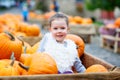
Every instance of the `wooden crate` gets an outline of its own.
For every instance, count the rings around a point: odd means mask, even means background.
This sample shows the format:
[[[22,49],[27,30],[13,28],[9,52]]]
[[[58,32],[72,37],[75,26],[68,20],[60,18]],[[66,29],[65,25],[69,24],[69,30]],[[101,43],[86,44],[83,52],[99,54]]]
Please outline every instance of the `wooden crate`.
[[[41,26],[41,28],[44,28],[45,25],[48,24],[48,20],[47,20],[43,18],[44,19],[29,19],[28,23],[35,24],[37,24]]]
[[[40,41],[42,38],[42,36],[34,37],[30,36],[32,37],[20,37],[21,39],[22,40],[26,42],[32,46],[36,43]]]
[[[44,74],[40,75],[31,75],[27,76],[29,75],[19,76],[0,76],[0,80],[120,80],[120,68],[118,67],[114,67],[114,65],[108,63],[100,59],[93,56],[86,52],[81,56],[81,59],[86,68],[94,64],[101,64],[107,68],[109,70],[113,70],[105,73],[101,72],[101,73],[96,72],[98,73],[82,73],[66,74],[46,74],[42,75]]]
[[[116,35],[115,36],[107,35],[102,35],[101,33],[100,37],[101,35],[101,43],[100,43],[102,48],[108,49],[116,53],[119,52],[120,52],[120,47],[118,46],[118,42],[120,42],[120,36],[119,38],[120,29],[116,29]],[[107,39],[108,40],[112,40],[114,42],[112,43],[106,43],[105,39],[106,40]]]
[[[76,34],[82,38],[83,38],[84,42],[86,43],[90,43],[91,41],[91,36],[96,34],[96,29],[94,25],[94,24],[85,25],[79,24],[75,25],[70,25],[70,29],[69,33]]]

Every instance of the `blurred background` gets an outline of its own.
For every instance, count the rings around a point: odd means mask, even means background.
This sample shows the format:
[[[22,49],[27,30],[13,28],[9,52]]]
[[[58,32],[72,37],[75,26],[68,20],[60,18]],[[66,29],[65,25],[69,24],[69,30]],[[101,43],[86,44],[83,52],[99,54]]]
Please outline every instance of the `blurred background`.
[[[119,6],[120,2],[119,0],[109,0],[109,3],[108,0],[97,0],[99,1],[95,0],[69,0],[69,4],[67,0],[56,0],[57,3],[59,7],[59,11],[63,12],[69,15],[76,16],[76,15],[84,17],[89,17],[93,19],[94,20],[99,20],[104,19],[113,20],[118,17],[120,16],[120,9],[119,11],[120,4]],[[0,0],[0,10],[4,10],[9,9],[14,7],[18,8],[22,8],[23,4],[23,3],[27,3],[28,7],[29,7],[29,11],[37,11],[41,13],[45,13],[51,11],[54,5],[54,4],[53,0]]]
[[[110,63],[117,66],[120,66],[120,61],[119,63],[120,57],[120,37],[120,29],[119,31],[120,25],[120,0],[0,0],[0,32],[7,30],[11,32],[17,36],[25,36],[23,37],[33,36],[37,37],[41,35],[44,35],[48,30],[48,25],[49,27],[48,20],[49,18],[57,12],[62,12],[68,15],[69,20],[70,24],[69,26],[71,27],[70,33],[76,34],[78,35],[84,40],[85,44],[85,51]]]

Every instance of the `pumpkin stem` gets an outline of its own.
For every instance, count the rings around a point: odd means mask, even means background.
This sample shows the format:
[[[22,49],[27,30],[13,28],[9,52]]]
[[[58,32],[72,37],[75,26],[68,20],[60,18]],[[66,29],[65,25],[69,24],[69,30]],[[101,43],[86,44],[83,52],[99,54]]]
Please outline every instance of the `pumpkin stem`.
[[[22,37],[17,37],[21,42],[22,40],[22,44],[24,47],[24,41],[20,38]]]
[[[15,38],[10,32],[5,31],[4,33],[6,33],[9,37],[10,35],[11,40],[13,40],[14,42]]]
[[[15,59],[13,59],[10,64],[10,66],[13,66]]]
[[[10,66],[13,66],[15,59],[13,59],[10,64]]]
[[[26,55],[27,46],[24,46],[24,52]]]
[[[13,51],[10,58],[12,60],[10,64],[12,67],[13,65],[15,60],[14,53]]]
[[[10,57],[11,60],[15,60],[14,52],[13,51]]]
[[[79,49],[80,46],[76,46],[76,49]]]
[[[19,62],[20,63],[18,63],[20,67],[21,67],[27,71],[29,70],[29,66],[26,66]]]

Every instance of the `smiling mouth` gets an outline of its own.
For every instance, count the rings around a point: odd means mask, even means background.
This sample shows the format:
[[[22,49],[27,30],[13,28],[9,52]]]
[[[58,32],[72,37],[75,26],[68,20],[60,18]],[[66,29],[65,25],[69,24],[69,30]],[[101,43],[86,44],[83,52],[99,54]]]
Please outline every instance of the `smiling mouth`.
[[[57,35],[57,37],[63,37],[63,35]]]

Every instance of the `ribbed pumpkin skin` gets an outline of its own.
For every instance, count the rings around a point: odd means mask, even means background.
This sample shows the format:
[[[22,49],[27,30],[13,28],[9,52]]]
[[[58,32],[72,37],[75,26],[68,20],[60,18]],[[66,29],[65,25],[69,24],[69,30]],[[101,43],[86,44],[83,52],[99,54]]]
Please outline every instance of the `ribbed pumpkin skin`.
[[[4,33],[0,33],[0,59],[10,59],[10,57],[13,51],[14,53],[15,59],[18,60],[19,60],[20,57],[22,52],[22,41],[21,41],[15,37],[14,36],[14,40],[11,40],[11,38],[8,34]]]
[[[108,72],[107,67],[106,69],[103,65],[99,64],[96,64],[92,65],[86,69],[85,73],[94,72]]]
[[[10,65],[12,61],[13,60],[7,59],[3,59],[1,60],[0,61],[0,76],[13,76],[20,75],[18,68],[19,70],[18,66],[19,68],[18,63],[17,60],[16,62],[15,60],[13,65]]]
[[[28,74],[57,74],[58,72],[57,68],[56,63],[52,57],[45,53],[34,53],[32,56],[31,64],[30,65],[30,69],[28,70]]]
[[[58,72],[57,66],[56,63],[53,58],[49,55],[45,53],[35,53],[31,54],[31,58],[30,56],[25,62],[24,65],[20,64],[19,64],[22,68],[27,70],[27,74],[29,75],[40,74],[57,74]],[[26,68],[22,66],[30,67],[28,68]]]
[[[74,34],[67,34],[66,39],[70,39],[70,40],[74,41],[78,48],[77,49],[79,58],[84,52],[85,44],[82,38]]]

